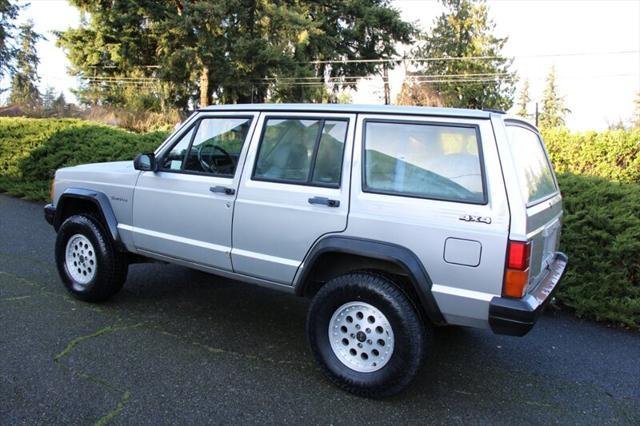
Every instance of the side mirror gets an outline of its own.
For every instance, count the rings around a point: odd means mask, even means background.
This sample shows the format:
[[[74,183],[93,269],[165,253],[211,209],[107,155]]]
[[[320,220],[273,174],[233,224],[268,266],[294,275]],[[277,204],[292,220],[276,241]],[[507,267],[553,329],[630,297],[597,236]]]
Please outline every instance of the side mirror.
[[[134,162],[134,169],[142,171],[153,171],[153,172],[157,171],[157,165],[155,155],[152,153],[145,154],[139,154],[135,157]]]

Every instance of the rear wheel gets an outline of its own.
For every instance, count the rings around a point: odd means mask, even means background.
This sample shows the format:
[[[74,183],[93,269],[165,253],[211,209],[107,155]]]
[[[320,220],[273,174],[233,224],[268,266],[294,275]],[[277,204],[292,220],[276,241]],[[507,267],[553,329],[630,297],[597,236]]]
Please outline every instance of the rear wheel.
[[[74,215],[65,220],[58,231],[55,250],[56,262],[59,274],[68,291],[75,297],[81,300],[92,302],[98,302],[108,299],[119,291],[125,282],[128,270],[128,263],[126,257],[115,249],[111,240],[97,219],[89,215]]]
[[[332,280],[322,287],[313,299],[307,319],[307,332],[314,356],[331,381],[341,388],[358,395],[372,397],[386,397],[400,392],[415,378],[425,357],[427,341],[431,330],[421,319],[414,305],[400,288],[390,279],[373,273],[363,272],[343,275]]]

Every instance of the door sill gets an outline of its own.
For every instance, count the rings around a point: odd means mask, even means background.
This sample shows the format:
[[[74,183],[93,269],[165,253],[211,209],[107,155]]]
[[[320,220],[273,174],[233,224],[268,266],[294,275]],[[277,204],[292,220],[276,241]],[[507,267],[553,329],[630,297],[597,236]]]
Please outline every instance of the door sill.
[[[138,249],[137,254],[170,263],[176,264],[208,273],[243,282],[259,286],[278,290],[293,294],[294,290],[292,285],[288,285],[246,275],[240,274],[230,271],[213,267],[192,262],[187,260],[159,254],[154,252]]]

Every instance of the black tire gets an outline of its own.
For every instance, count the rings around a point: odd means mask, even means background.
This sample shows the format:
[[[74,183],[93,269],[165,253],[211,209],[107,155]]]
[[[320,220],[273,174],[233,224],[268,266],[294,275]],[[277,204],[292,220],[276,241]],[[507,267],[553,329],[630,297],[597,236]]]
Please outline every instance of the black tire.
[[[59,274],[66,288],[75,298],[89,302],[100,302],[108,299],[117,293],[122,287],[126,279],[128,271],[128,261],[124,254],[116,250],[110,237],[106,232],[98,219],[90,215],[75,215],[66,219],[58,230],[55,248],[56,262]],[[88,283],[81,283],[74,279],[67,269],[65,259],[68,240],[79,234],[89,240],[95,250],[96,267],[93,278]]]
[[[358,272],[340,276],[326,283],[314,297],[308,314],[306,326],[309,343],[317,362],[332,382],[339,387],[356,395],[374,398],[382,398],[397,394],[408,386],[417,374],[426,356],[428,343],[432,335],[431,326],[423,322],[415,306],[403,291],[390,279],[378,274],[366,272]],[[369,372],[359,372],[349,367],[338,358],[331,346],[329,332],[329,324],[334,313],[348,302],[364,302],[374,307],[384,314],[392,328],[395,342],[393,352],[386,364],[377,371]]]

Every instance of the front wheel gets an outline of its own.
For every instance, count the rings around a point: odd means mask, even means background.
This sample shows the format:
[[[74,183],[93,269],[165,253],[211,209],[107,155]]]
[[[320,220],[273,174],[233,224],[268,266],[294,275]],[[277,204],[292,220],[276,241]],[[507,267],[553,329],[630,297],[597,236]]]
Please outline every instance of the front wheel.
[[[430,328],[421,319],[414,305],[400,288],[391,279],[372,273],[363,272],[342,275],[330,281],[320,289],[312,301],[307,320],[307,332],[311,348],[318,363],[333,383],[345,390],[358,395],[377,398],[390,396],[401,391],[415,378],[425,357]]]
[[[56,264],[60,276],[68,291],[75,297],[83,301],[94,302],[104,301],[118,292],[125,282],[128,270],[128,263],[125,256],[114,248],[111,240],[98,220],[91,215],[74,215],[65,220],[58,231],[55,249]]]

